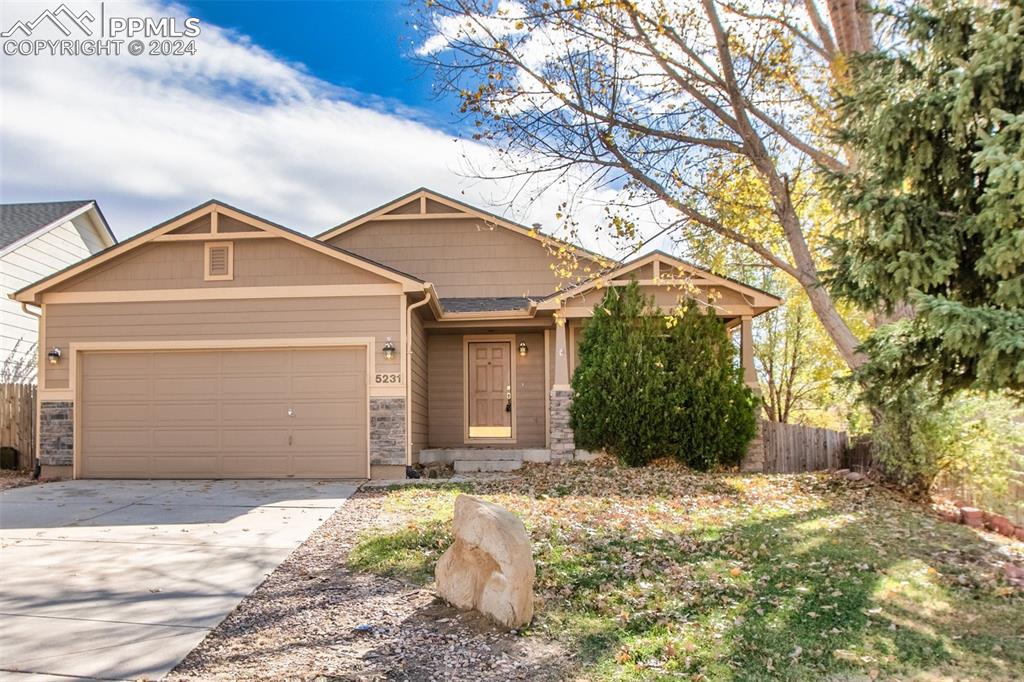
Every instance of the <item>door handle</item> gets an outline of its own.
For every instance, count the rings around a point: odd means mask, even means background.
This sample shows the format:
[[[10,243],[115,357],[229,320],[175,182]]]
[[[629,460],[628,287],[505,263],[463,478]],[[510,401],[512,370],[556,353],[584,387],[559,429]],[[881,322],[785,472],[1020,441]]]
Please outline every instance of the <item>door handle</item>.
[[[507,402],[505,408],[505,412],[512,412],[512,401],[511,386],[506,386],[506,396]]]

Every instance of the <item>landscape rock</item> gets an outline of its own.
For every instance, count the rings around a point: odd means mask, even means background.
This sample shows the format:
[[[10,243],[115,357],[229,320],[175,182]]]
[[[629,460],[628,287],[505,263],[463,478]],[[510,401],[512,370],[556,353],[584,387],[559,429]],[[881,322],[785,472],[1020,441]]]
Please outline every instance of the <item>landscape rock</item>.
[[[940,512],[941,517],[945,520],[952,523],[961,523],[961,513],[959,509],[945,509]]]
[[[982,510],[972,507],[961,507],[961,514],[962,522],[966,525],[973,528],[982,528],[984,522]]]
[[[422,477],[426,479],[433,479],[442,478],[446,468],[445,464],[441,462],[430,462],[422,465]]]
[[[987,526],[993,531],[1008,537],[1013,537],[1015,529],[1012,523],[1007,517],[997,514],[993,514],[988,520]]]
[[[503,507],[466,495],[461,495],[456,499],[453,523],[454,542],[439,560],[435,572],[438,592],[443,599],[460,609],[475,609],[507,627],[514,628],[529,624],[533,615],[533,587],[536,571],[530,538],[521,520]]]

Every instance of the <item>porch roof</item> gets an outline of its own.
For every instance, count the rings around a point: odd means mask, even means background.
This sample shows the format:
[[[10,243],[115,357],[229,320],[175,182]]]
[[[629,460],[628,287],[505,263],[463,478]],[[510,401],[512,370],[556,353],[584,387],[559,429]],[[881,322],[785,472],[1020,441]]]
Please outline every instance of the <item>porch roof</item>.
[[[440,298],[441,305],[445,312],[452,313],[502,312],[521,310],[528,310],[532,302],[530,298],[524,297],[463,297],[461,298]]]

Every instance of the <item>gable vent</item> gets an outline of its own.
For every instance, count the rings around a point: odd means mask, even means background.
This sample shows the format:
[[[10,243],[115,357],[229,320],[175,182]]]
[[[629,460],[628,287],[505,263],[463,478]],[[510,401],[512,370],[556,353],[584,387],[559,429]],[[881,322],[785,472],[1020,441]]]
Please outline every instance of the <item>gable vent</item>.
[[[229,242],[206,243],[205,264],[205,280],[229,280],[233,278],[233,244]]]
[[[210,252],[210,275],[228,275],[228,252],[227,247],[213,247]]]

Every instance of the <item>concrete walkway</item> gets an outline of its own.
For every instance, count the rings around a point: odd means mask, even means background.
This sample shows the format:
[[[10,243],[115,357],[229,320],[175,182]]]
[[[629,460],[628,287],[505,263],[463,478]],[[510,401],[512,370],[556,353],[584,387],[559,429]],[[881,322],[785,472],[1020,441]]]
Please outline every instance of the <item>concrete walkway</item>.
[[[356,490],[357,482],[260,481],[67,481],[0,492],[0,674],[0,679],[58,679],[62,676],[117,680],[160,677],[173,668],[186,654]]]

